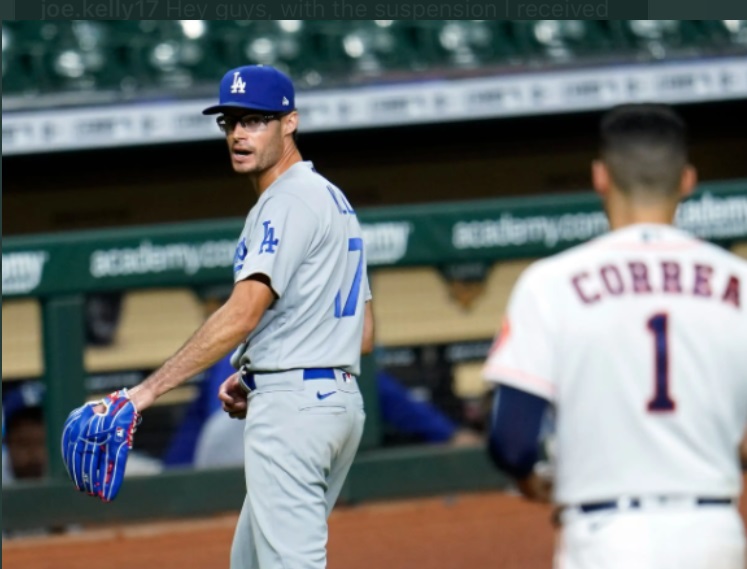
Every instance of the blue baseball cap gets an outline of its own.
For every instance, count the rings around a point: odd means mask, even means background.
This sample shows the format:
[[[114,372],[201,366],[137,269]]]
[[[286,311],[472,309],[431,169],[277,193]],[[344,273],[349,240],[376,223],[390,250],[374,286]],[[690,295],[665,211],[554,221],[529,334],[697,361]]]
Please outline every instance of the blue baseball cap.
[[[43,403],[43,397],[45,390],[45,386],[42,382],[33,380],[24,382],[19,386],[9,390],[4,390],[2,403],[3,409],[3,418],[6,423],[11,421],[17,413],[26,409],[37,407],[41,407]]]
[[[288,76],[271,66],[255,65],[249,65],[230,70],[224,76],[220,83],[219,104],[206,108],[202,113],[206,115],[216,114],[236,109],[254,110],[280,113],[295,110],[295,96],[293,84]]]

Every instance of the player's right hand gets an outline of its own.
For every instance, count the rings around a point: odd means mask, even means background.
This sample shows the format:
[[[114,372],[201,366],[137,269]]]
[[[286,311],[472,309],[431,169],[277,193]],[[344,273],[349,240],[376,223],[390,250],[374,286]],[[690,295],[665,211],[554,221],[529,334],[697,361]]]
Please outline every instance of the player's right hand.
[[[218,397],[222,404],[222,408],[231,418],[242,419],[246,417],[248,406],[247,393],[241,385],[238,378],[238,372],[228,377],[221,385],[218,392]]]

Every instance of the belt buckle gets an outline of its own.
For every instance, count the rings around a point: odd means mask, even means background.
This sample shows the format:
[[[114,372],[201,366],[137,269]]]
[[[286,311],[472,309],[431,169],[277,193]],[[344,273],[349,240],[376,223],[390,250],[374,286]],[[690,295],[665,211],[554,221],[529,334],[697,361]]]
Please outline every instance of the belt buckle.
[[[254,382],[253,375],[249,370],[245,364],[239,368],[238,379],[240,386],[246,391],[247,395],[256,389],[256,386]]]

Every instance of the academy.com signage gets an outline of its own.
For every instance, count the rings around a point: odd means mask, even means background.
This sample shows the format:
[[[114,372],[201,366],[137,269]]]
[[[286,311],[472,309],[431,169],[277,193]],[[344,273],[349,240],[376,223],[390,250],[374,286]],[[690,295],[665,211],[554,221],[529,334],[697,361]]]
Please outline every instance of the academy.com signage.
[[[190,286],[229,279],[242,219],[225,220],[159,227],[24,237],[4,238],[2,260],[2,292],[4,296],[47,296],[137,287]],[[544,256],[591,239],[607,231],[608,223],[598,200],[590,192],[584,195],[486,201],[454,204],[428,204],[359,212],[366,257],[371,268],[394,266],[429,266],[470,261],[493,262],[508,258]],[[709,184],[698,195],[682,204],[677,212],[677,226],[701,238],[726,244],[747,239],[747,182]]]
[[[603,211],[594,210],[586,212],[521,216],[510,212],[502,213],[494,218],[455,222],[452,227],[452,246],[458,250],[519,247],[538,244],[552,250],[558,245],[584,242],[609,230],[608,223]],[[676,226],[704,239],[716,239],[743,238],[747,232],[747,197],[738,195],[719,197],[707,192],[682,204],[677,211]]]
[[[607,219],[602,212],[566,214],[559,216],[539,216],[517,217],[509,213],[502,214],[498,219],[483,220],[457,223],[452,228],[452,244],[458,250],[492,247],[513,247],[531,244],[541,244],[551,249],[562,242],[573,242],[587,240],[605,231],[608,227]]]
[[[200,243],[174,243],[163,245],[156,245],[145,239],[137,247],[127,248],[116,248],[94,251],[90,257],[90,273],[95,279],[134,275],[155,274],[171,271],[179,271],[191,276],[203,269],[223,268],[232,266],[236,242],[232,240],[207,241]]]
[[[45,266],[49,258],[49,254],[45,251],[26,251],[22,252],[2,254],[2,294],[27,294],[33,292],[41,283]]]
[[[407,253],[409,238],[412,231],[412,225],[408,222],[384,222],[380,223],[365,223],[361,224],[366,253],[367,265],[376,265],[393,264],[405,257]]]
[[[704,193],[701,197],[683,203],[678,210],[676,220],[678,226],[704,239],[716,239],[743,238],[747,230],[747,196],[737,196],[717,197],[710,193]]]

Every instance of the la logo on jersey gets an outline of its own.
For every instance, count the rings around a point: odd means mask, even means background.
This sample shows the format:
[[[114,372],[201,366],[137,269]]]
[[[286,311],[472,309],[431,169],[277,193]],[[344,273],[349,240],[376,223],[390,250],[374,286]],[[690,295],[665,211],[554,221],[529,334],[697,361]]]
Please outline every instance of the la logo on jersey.
[[[248,253],[248,249],[246,244],[246,240],[245,238],[240,241],[237,247],[234,257],[234,272],[237,273],[243,269],[244,260],[245,260]]]
[[[242,80],[239,71],[234,72],[233,82],[230,89],[230,92],[235,94],[237,93],[241,94],[245,94],[246,82]]]
[[[264,231],[264,235],[263,240],[260,246],[259,252],[260,254],[267,253],[274,254],[279,243],[279,239],[275,239],[275,232],[274,228],[270,225],[271,221],[267,221],[263,222]]]

